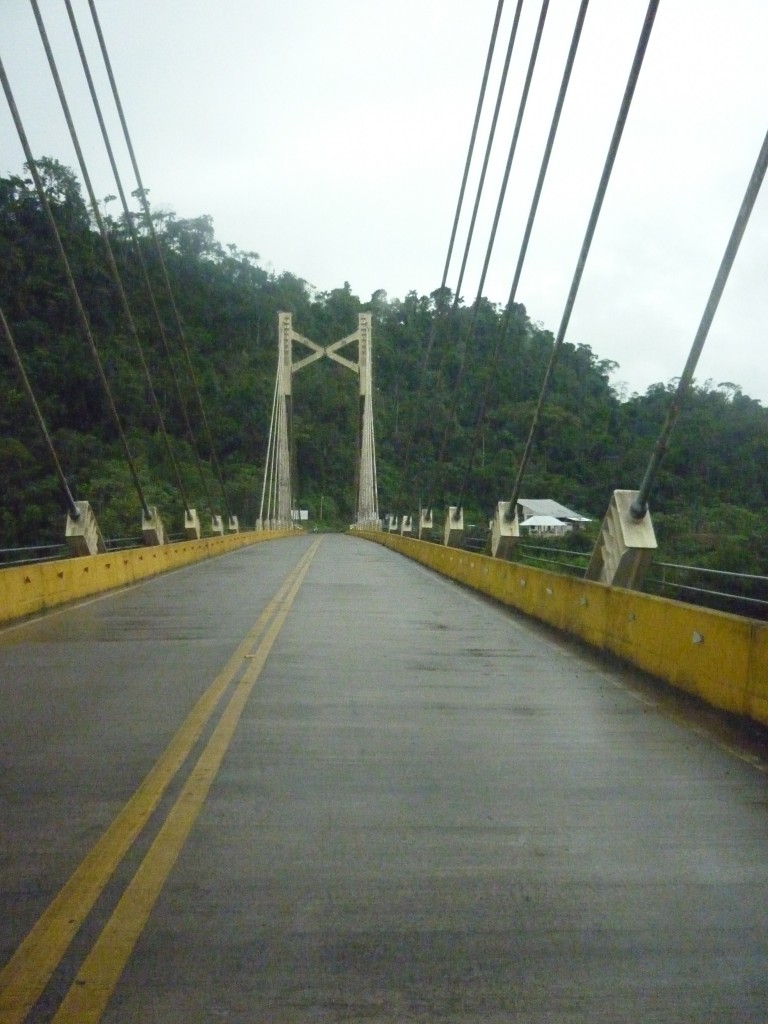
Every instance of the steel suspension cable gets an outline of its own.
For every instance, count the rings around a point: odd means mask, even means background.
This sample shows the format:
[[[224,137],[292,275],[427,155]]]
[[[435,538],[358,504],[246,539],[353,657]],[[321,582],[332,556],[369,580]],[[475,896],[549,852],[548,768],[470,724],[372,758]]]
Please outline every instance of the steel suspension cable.
[[[442,279],[441,288],[445,288],[448,275],[466,188],[484,100],[503,7],[505,0],[499,0],[497,7],[486,59],[482,81],[461,184]]]
[[[562,348],[598,220],[609,182],[650,37],[660,0],[649,0],[648,6],[617,119],[572,282],[550,358],[545,374],[526,443],[510,498],[507,517],[510,522],[514,519],[522,482],[532,449],[552,375]]]
[[[55,245],[62,263],[68,287],[74,303],[79,323],[92,356],[112,420],[121,442],[131,477],[145,517],[152,518],[127,439],[89,322],[76,285],[70,263],[62,242],[50,202],[44,188],[3,64],[0,58],[0,78],[25,156],[25,160],[54,239]]]
[[[471,247],[478,213],[484,189],[486,176],[495,137],[500,111],[506,88],[507,78],[516,40],[524,0],[517,0],[516,8],[498,88],[496,101],[486,147],[461,263],[458,279],[454,292],[450,313],[455,316],[461,297],[461,289]],[[449,412],[438,457],[435,478],[430,489],[428,507],[431,503],[446,453],[446,447],[451,431],[453,417]],[[463,370],[466,357],[466,347],[467,341],[465,337],[455,388],[459,386],[463,377]],[[474,309],[472,318],[476,317],[477,308]],[[474,320],[470,333],[474,330]],[[549,0],[544,0],[545,7]]]
[[[373,416],[371,413],[370,422],[371,448],[372,452],[373,486],[373,494],[374,504],[378,514],[380,516],[380,512],[378,496],[378,479],[376,459],[375,425]],[[372,394],[370,398],[372,403]]]
[[[8,344],[15,365],[33,410],[34,415],[42,435],[60,485],[64,494],[70,517],[74,520],[78,520],[81,514],[70,488],[38,402],[22,361],[12,333],[2,309],[0,307],[0,326]]]
[[[190,444],[192,448],[204,493],[211,513],[213,509],[207,481],[205,477],[197,446],[196,440],[182,392],[181,385],[171,355],[169,343],[149,274],[143,251],[136,228],[132,211],[130,211],[109,135],[73,9],[70,0],[65,0],[65,4],[105,146],[123,210],[125,222],[128,228],[139,263],[144,283],[149,299],[172,379]]]
[[[211,458],[218,481],[227,515],[231,518],[232,514],[221,467],[193,365],[186,336],[176,302],[159,239],[157,235],[139,169],[135,153],[101,26],[96,9],[95,0],[88,0],[94,25],[99,42],[107,73],[137,184],[138,197],[142,207],[147,228],[153,241],[179,340],[202,420]]]
[[[74,123],[39,7],[38,0],[30,0],[51,71],[91,205],[93,215],[101,235],[107,260],[118,294],[128,328],[135,345],[140,364],[144,373],[151,401],[186,512],[190,513],[190,506],[175,455],[166,429],[163,415],[155,390],[151,374],[131,310],[120,272],[115,259],[107,228],[101,213]]]
[[[445,290],[461,213],[478,130],[502,13],[505,0],[498,0],[496,12],[490,40],[472,129],[456,208],[440,288],[440,294]],[[438,309],[432,319],[425,349],[414,411],[413,429],[407,434],[401,481],[406,479],[409,466],[412,441],[417,432],[431,355],[435,339]],[[402,490],[401,484],[394,507],[398,507]]]
[[[268,491],[268,477],[270,472],[274,431],[277,405],[279,378],[279,373],[276,375],[269,431],[263,483],[259,516],[259,521],[263,526],[265,497]]]
[[[454,309],[458,305],[465,272],[472,243],[479,209],[484,189],[485,181],[495,138],[502,102],[504,97],[509,69],[517,35],[524,0],[518,0],[497,94],[496,102],[489,131],[486,149],[480,175],[460,268],[457,284],[454,293]]]
[[[581,0],[559,91],[529,214],[524,232],[511,287],[500,328],[497,333],[478,414],[475,431],[469,451],[469,459],[464,475],[458,499],[458,508],[463,506],[464,497],[474,466],[474,461],[480,437],[485,421],[491,387],[501,352],[507,340],[519,283],[549,164],[576,56],[587,11],[589,0]]]
[[[275,448],[272,481],[272,523],[279,522],[280,502],[280,481],[279,461],[285,446],[285,433],[284,428],[286,420],[285,401],[285,396],[281,394],[278,397],[278,419],[275,440]]]
[[[509,179],[532,81],[549,6],[549,0],[543,0],[530,57],[504,173],[500,188],[495,212],[470,322],[464,338],[457,377],[454,387],[457,393],[463,382],[468,352],[475,335],[484,286],[494,246]],[[432,493],[438,489],[444,461],[456,417],[454,415],[449,417],[444,433],[440,451],[438,457]]]
[[[702,351],[755,203],[768,167],[768,133],[766,133],[749,183],[724,254],[714,283],[675,394],[639,490],[630,508],[633,519],[640,520],[647,514],[650,493],[665,453],[684,398],[690,388],[697,363]]]

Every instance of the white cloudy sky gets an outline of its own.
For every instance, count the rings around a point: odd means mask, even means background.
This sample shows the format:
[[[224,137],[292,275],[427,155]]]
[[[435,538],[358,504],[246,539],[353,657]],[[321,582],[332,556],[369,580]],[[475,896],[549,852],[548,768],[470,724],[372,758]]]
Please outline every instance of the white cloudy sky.
[[[293,271],[323,292],[348,281],[363,300],[380,287],[396,298],[413,289],[424,295],[439,286],[496,0],[96,0],[143,174],[154,205],[173,208],[181,218],[211,213],[219,239],[259,253],[268,269]],[[663,0],[567,338],[621,364],[614,378],[630,393],[680,374],[766,130],[768,7],[764,0]],[[645,10],[647,0],[592,0],[545,192],[518,295],[533,320],[557,330]],[[761,193],[698,370],[697,380],[734,381],[748,394],[768,403],[768,184]],[[553,0],[485,292],[496,303],[506,300],[576,13],[577,0]],[[28,0],[2,0],[0,50],[35,152],[76,166]],[[113,192],[62,0],[40,0],[99,195]],[[540,3],[526,0],[474,254],[463,290],[469,302],[474,296]],[[23,158],[4,100],[0,108],[0,173],[19,172]],[[86,0],[73,1],[99,83],[103,80]],[[506,1],[497,55],[499,68],[516,4]],[[107,86],[102,85],[102,102],[111,111]]]

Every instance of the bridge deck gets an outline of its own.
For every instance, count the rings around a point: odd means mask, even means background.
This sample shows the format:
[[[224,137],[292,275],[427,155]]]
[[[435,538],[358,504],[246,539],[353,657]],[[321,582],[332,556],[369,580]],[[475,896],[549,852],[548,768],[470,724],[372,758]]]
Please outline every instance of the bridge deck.
[[[0,1024],[17,1021],[210,1024],[214,1022],[460,1021],[569,1022],[761,1022],[768,1020],[768,804],[764,766],[740,757],[589,656],[380,547],[344,537],[301,537],[247,549],[0,633],[0,886]]]

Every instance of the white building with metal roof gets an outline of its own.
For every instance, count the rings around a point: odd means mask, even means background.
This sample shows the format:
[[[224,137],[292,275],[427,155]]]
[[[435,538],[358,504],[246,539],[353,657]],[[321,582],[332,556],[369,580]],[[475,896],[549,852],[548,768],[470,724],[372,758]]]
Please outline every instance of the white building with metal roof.
[[[574,529],[593,520],[582,515],[551,499],[526,499],[520,498],[517,503],[518,519],[522,527],[530,517],[551,517],[564,524],[568,524]]]

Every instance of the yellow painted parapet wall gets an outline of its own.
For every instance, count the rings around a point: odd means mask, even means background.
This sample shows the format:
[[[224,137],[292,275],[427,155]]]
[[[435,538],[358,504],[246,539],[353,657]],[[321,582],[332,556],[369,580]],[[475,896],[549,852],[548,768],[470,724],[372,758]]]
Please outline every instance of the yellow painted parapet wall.
[[[293,531],[250,531],[192,541],[185,541],[159,546],[128,549],[109,553],[0,569],[0,623],[4,623],[120,587],[209,558],[224,554],[244,546],[293,535]]]
[[[381,543],[455,580],[604,651],[610,652],[628,663],[723,710],[768,725],[768,623],[554,573],[453,548],[386,533],[358,533],[361,537]]]

